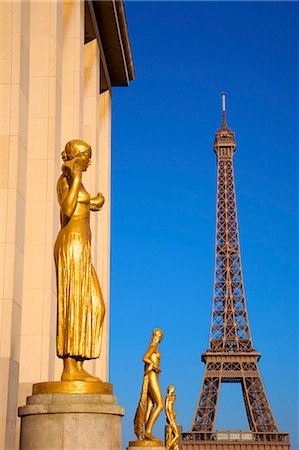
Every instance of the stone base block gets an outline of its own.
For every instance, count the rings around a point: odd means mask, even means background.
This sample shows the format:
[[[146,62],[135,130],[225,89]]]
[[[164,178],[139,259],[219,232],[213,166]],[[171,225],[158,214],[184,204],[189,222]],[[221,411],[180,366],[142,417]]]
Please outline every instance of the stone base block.
[[[111,395],[99,394],[78,394],[43,394],[33,395],[27,398],[26,406],[18,408],[21,419],[21,433],[20,450],[121,450],[121,418],[124,414],[124,408],[117,405],[117,398]]]

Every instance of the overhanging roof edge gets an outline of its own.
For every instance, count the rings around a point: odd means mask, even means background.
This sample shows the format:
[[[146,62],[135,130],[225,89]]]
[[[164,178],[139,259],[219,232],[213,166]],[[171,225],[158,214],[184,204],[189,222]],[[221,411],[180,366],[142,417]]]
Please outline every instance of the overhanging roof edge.
[[[132,55],[126,19],[124,7],[122,0],[104,0],[96,1],[92,0],[92,4],[101,38],[111,81],[112,86],[127,86],[130,81],[134,79],[134,68]]]

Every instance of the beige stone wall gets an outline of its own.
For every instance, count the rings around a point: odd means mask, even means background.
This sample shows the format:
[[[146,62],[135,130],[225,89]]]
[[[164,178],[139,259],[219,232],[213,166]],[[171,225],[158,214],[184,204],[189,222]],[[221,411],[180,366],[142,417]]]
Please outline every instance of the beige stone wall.
[[[53,247],[59,227],[59,210],[56,197],[56,182],[60,173],[61,161],[60,153],[68,140],[78,138],[86,140],[93,148],[92,166],[82,180],[92,196],[100,191],[104,194],[106,201],[101,212],[92,214],[92,245],[93,259],[103,291],[107,312],[101,357],[99,361],[89,363],[91,371],[106,381],[108,376],[109,277],[110,253],[110,145],[111,95],[110,91],[100,94],[100,65],[101,57],[96,40],[84,45],[84,3],[79,1],[35,1],[19,2],[13,1],[0,2],[0,150],[1,154],[0,175],[0,206],[1,210],[0,233],[0,369],[1,390],[0,429],[0,450],[10,450],[15,448],[15,433],[17,398],[19,390],[19,404],[24,404],[26,395],[30,395],[32,383],[59,379],[63,365],[56,355],[56,286]]]
[[[28,130],[26,125],[28,116],[29,82],[28,56],[29,52],[29,5],[25,3],[9,1],[11,2],[0,2],[0,149],[1,158],[0,168],[0,208],[1,212],[0,229],[0,378],[1,393],[0,404],[0,449],[11,450],[14,446],[14,439],[17,402],[20,347],[21,310],[23,291],[23,271],[25,247],[24,243],[25,229],[26,191],[27,187],[26,164],[28,149]]]
[[[103,338],[101,354],[99,361],[96,361],[96,374],[101,378],[106,379],[109,369],[109,326],[110,316],[109,312],[110,298],[110,228],[111,194],[110,190],[111,176],[111,91],[106,91],[99,96],[99,131],[97,139],[99,143],[98,174],[98,179],[100,183],[99,189],[105,197],[105,203],[101,212],[98,225],[98,249],[95,261],[98,271],[99,279],[106,304],[106,308],[107,314],[104,326]]]

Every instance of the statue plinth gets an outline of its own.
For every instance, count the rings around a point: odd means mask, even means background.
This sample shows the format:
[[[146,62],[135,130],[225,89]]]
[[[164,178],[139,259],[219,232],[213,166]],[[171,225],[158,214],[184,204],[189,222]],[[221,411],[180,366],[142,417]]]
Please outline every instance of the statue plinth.
[[[137,449],[140,450],[143,448],[153,450],[165,450],[165,447],[163,441],[159,440],[145,440],[147,439],[143,440],[129,441],[129,445],[126,450],[133,450]]]
[[[20,450],[55,450],[68,449],[85,450],[89,449],[96,450],[121,450],[121,419],[124,414],[124,408],[118,405],[116,397],[102,392],[98,393],[91,392],[90,389],[96,390],[102,383],[91,382],[54,382],[52,383],[39,383],[33,386],[34,395],[27,397],[26,406],[20,407],[18,414],[21,419],[21,433]],[[82,390],[78,393],[57,392],[59,383],[63,391],[69,383]],[[48,390],[52,389],[52,393],[35,393],[42,390],[46,387]],[[82,383],[87,384],[83,389]],[[103,383],[109,385],[112,390],[110,383]]]

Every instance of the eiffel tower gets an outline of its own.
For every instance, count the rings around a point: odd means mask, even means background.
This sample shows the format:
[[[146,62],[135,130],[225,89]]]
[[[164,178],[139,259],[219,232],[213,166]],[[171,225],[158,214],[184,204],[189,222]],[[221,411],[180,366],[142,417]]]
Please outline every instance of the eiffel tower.
[[[192,425],[191,432],[181,432],[181,450],[187,450],[288,450],[290,446],[288,433],[280,433],[269,404],[257,364],[261,356],[254,348],[252,342],[245,299],[240,254],[233,163],[233,157],[236,147],[234,132],[228,128],[226,120],[225,94],[222,94],[222,121],[221,128],[216,132],[214,147],[218,164],[216,235],[214,290],[211,331],[208,350],[202,354],[202,360],[205,364],[205,370],[201,389]],[[242,390],[249,427],[249,431],[214,431],[216,415],[221,383],[241,383]]]

